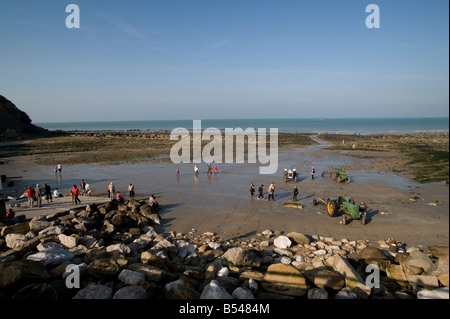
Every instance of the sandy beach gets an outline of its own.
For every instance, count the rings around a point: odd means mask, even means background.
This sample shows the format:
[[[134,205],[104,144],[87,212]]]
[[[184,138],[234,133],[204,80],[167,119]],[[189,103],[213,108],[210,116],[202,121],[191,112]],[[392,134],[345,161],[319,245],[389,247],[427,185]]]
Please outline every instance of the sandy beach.
[[[74,184],[78,186],[82,178],[90,182],[94,197],[81,196],[82,204],[107,202],[106,187],[109,182],[114,182],[117,191],[126,193],[128,184],[135,185],[137,198],[147,199],[153,193],[163,208],[160,213],[163,222],[158,231],[187,233],[194,229],[199,232],[214,232],[225,239],[253,237],[267,229],[284,232],[294,231],[309,235],[331,236],[340,239],[377,241],[383,239],[394,238],[409,245],[447,245],[449,236],[449,199],[448,186],[444,183],[431,183],[421,184],[414,181],[407,170],[397,174],[392,172],[392,165],[401,166],[402,160],[394,153],[378,153],[363,151],[357,154],[342,150],[329,149],[330,144],[316,135],[312,137],[317,143],[303,147],[282,148],[279,154],[279,167],[276,175],[258,175],[259,164],[219,164],[221,173],[210,176],[206,174],[207,164],[199,164],[200,176],[194,176],[194,164],[175,164],[162,160],[154,160],[141,163],[125,163],[110,165],[99,163],[73,164],[63,165],[62,173],[54,174],[54,162],[50,165],[30,164],[30,154],[8,158],[0,167],[0,173],[12,178],[15,186],[9,187],[3,184],[3,194],[18,196],[29,185],[47,183],[53,188],[58,187],[66,196]],[[321,198],[342,196],[345,192],[357,201],[364,201],[369,208],[367,222],[364,226],[356,219],[345,225],[340,224],[341,218],[328,216],[324,206],[313,206],[313,198]],[[16,210],[16,215],[24,214],[28,218],[70,209],[73,205],[67,197],[51,203],[43,202],[43,207],[30,209],[24,204]],[[338,183],[329,177],[322,177],[321,172],[335,167],[346,167],[351,179],[350,183]],[[299,171],[299,181],[283,182],[283,169],[295,166]],[[294,184],[299,188],[298,203],[303,204],[303,209],[283,208],[283,203],[291,202]],[[265,200],[250,197],[249,184],[254,183],[257,188],[264,183]],[[275,201],[267,201],[267,188],[271,182],[275,184]],[[316,179],[312,179],[310,173],[312,165],[316,170]],[[180,176],[175,174],[179,166]]]

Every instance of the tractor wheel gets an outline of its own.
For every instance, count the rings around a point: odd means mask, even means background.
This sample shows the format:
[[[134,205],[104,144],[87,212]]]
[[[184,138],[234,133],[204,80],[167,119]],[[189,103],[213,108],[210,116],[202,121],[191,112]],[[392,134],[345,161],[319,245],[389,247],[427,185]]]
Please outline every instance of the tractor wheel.
[[[338,205],[336,201],[328,201],[327,204],[327,211],[330,217],[334,217],[338,212]]]
[[[347,223],[347,217],[345,213],[343,216],[342,214],[342,225],[346,225]]]

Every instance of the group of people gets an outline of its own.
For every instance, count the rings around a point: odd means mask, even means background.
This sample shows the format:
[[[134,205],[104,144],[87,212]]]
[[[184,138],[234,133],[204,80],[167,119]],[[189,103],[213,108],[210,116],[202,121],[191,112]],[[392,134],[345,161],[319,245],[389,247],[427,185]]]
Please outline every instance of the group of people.
[[[111,182],[107,185],[106,190],[108,194],[108,198],[112,199],[116,199],[122,202],[124,201],[124,199],[125,195],[119,191],[118,190],[116,194],[115,186],[113,182]],[[135,188],[133,184],[131,183],[129,183],[128,188],[129,196],[130,198],[134,198],[135,196]]]
[[[113,182],[110,182],[106,188],[106,190],[108,194],[108,198],[112,199],[111,200],[115,199],[122,203],[125,201],[125,195],[119,191],[115,192],[115,186]],[[149,199],[149,204],[152,208],[152,210],[157,211],[159,211],[160,207],[158,202],[156,200],[156,196],[152,194]],[[134,185],[131,183],[129,183],[128,188],[129,196],[130,198],[134,198],[136,194]]]
[[[275,187],[273,182],[268,188],[267,192],[268,194],[268,200],[273,200],[274,202],[274,197]],[[292,196],[292,201],[296,201],[299,199],[297,199],[299,192],[297,185],[294,185]],[[258,200],[260,199],[264,199],[264,186],[265,185],[261,184],[258,189]],[[256,191],[255,186],[252,182],[250,188],[251,197],[253,197]],[[311,172],[311,177],[314,181],[315,175],[315,169],[316,168],[312,167]],[[298,176],[298,172],[294,166],[293,172]],[[286,169],[285,172],[286,174]]]
[[[80,192],[83,197],[86,194],[90,196],[92,195],[92,191],[89,182],[82,179],[80,183]]]
[[[267,190],[268,196],[268,198],[269,202],[270,200],[275,201],[274,197],[275,189],[274,183],[271,183]],[[258,194],[259,192],[257,199],[264,199],[264,186],[265,185],[261,184],[258,189]],[[297,197],[299,192],[297,187],[298,186],[294,185],[293,196],[293,201],[297,201]],[[253,197],[255,193],[255,187],[254,183],[251,183],[250,188],[251,197]]]
[[[207,175],[209,175],[216,174],[220,172],[219,168],[216,166],[212,167],[212,163],[211,163],[206,166],[208,166],[207,171]],[[195,164],[194,167],[194,175],[197,176],[199,175],[199,168],[197,164]],[[177,167],[176,172],[176,176],[179,177],[180,175],[180,169],[181,168]]]
[[[268,197],[269,202],[270,200],[274,201],[275,200],[274,198],[275,188],[274,183],[271,183],[267,189]],[[264,199],[264,186],[265,185],[261,184],[258,189],[258,194],[259,192],[257,199]],[[250,189],[251,197],[253,197],[255,193],[255,185],[252,183],[251,182]]]
[[[43,185],[43,190],[38,183],[34,189],[30,186],[27,187],[26,191],[28,202],[28,206],[32,208],[35,204],[37,207],[41,207],[42,201],[42,197],[45,196],[45,201],[46,199],[47,203],[52,202],[53,202],[53,197],[61,197],[57,187],[52,193],[52,191],[51,186],[45,183]]]
[[[71,188],[72,203],[77,204],[81,203],[81,201],[79,198],[79,196],[83,196],[85,195],[92,196],[92,191],[89,182],[82,179],[80,183],[80,188],[79,188],[75,185],[74,184],[72,190]]]

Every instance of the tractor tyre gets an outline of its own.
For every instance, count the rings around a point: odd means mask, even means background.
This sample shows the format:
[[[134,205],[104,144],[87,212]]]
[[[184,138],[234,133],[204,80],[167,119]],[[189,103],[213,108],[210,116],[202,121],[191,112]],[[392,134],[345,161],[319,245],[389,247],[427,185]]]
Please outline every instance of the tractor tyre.
[[[335,217],[339,210],[338,203],[335,201],[331,201],[331,200],[327,202],[327,211],[330,217]]]

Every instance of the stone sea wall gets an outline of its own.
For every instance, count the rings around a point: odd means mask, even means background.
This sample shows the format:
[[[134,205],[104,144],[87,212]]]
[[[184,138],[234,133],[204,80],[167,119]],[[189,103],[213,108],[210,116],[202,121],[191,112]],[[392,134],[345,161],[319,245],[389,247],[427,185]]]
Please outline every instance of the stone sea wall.
[[[103,205],[89,205],[85,209],[38,217],[7,226],[1,226],[0,241],[0,299],[230,299],[428,299],[449,298],[449,246],[411,247],[390,239],[371,242],[364,240],[351,240],[270,230],[263,231],[253,238],[224,239],[211,232],[199,233],[194,229],[187,234],[157,232],[162,222],[161,216],[144,201],[133,200],[121,205],[115,200]]]

